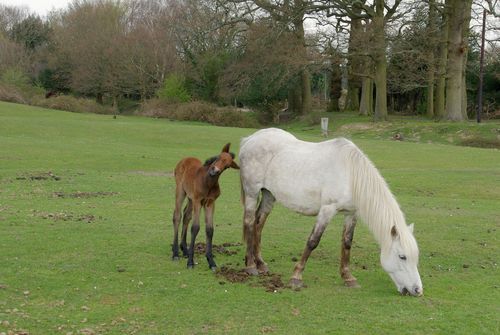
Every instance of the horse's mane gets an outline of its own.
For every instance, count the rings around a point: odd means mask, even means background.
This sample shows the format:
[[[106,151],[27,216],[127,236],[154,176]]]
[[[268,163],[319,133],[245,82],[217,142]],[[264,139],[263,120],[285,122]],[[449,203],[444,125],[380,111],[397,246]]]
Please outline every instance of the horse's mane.
[[[352,178],[352,187],[353,199],[357,209],[357,214],[368,226],[381,246],[382,250],[390,246],[394,227],[400,239],[401,245],[407,254],[408,258],[418,258],[418,248],[415,239],[406,224],[404,215],[385,181],[373,164],[354,144],[350,145],[345,145],[343,149],[350,163],[349,166]]]

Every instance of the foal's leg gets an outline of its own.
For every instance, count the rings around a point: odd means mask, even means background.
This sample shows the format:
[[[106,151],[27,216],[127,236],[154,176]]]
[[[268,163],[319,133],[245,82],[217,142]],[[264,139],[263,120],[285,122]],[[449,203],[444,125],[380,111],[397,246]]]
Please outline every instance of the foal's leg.
[[[209,267],[214,272],[216,268],[216,264],[213,259],[212,248],[212,240],[214,231],[213,224],[213,217],[215,206],[215,202],[209,200],[205,205],[205,214],[206,236],[206,256],[209,266]]]
[[[257,213],[255,223],[254,235],[253,242],[253,251],[256,264],[258,271],[264,273],[268,273],[269,271],[267,264],[264,261],[261,254],[261,250],[260,246],[261,242],[261,234],[265,223],[271,211],[272,211],[275,200],[274,196],[267,190],[263,189],[262,192],[262,196]]]
[[[317,217],[317,220],[313,229],[309,237],[305,248],[301,258],[299,262],[295,266],[294,272],[290,280],[290,286],[295,289],[303,286],[302,277],[302,273],[305,267],[305,265],[311,253],[317,246],[326,227],[330,221],[337,211],[335,204],[330,205],[322,206]]]
[[[349,268],[350,256],[350,251],[351,249],[354,231],[356,224],[356,217],[353,213],[345,216],[344,228],[343,231],[341,245],[341,249],[340,272],[341,276],[344,281],[345,285],[349,287],[360,287],[356,279],[351,273]]]
[[[173,217],[174,234],[174,238],[172,246],[172,253],[173,251],[172,260],[179,260],[178,233],[178,229],[181,218],[181,212],[182,204],[187,194],[183,190],[181,185],[177,184],[176,189],[176,196],[175,207]]]
[[[188,251],[188,258],[187,267],[189,268],[193,268],[194,266],[194,250],[196,237],[198,233],[200,228],[200,224],[199,222],[201,206],[200,202],[193,199],[193,208],[194,212],[193,219],[193,223],[191,227],[191,240],[190,247]]]
[[[192,204],[192,200],[188,198],[188,202],[185,207],[184,209],[183,216],[183,225],[182,229],[181,238],[180,248],[182,252],[184,257],[188,257],[187,238],[187,228],[188,230],[189,223],[192,217],[193,208]]]
[[[247,248],[246,249],[245,264],[246,266],[245,271],[252,275],[258,275],[254,255],[254,232],[255,220],[257,204],[257,197],[251,197],[246,194],[244,201],[244,207],[243,230],[243,237],[246,243]]]

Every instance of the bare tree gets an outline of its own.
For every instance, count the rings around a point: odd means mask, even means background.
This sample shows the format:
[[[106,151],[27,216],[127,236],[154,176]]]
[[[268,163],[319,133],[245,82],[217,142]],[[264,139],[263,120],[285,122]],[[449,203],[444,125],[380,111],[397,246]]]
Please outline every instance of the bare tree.
[[[446,9],[448,17],[448,52],[447,71],[446,94],[446,119],[457,121],[467,119],[466,108],[466,101],[464,104],[464,99],[466,99],[465,74],[466,59],[468,44],[467,38],[468,34],[471,12],[472,0],[446,0]]]

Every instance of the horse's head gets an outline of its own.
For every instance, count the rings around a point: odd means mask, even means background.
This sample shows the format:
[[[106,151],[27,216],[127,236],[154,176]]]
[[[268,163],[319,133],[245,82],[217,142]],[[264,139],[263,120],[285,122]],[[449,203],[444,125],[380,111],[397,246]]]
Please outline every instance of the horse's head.
[[[419,272],[417,268],[418,262],[418,248],[413,233],[413,224],[406,229],[403,243],[401,236],[402,232],[399,231],[393,226],[391,230],[391,242],[390,246],[383,248],[380,256],[382,266],[394,282],[399,292],[404,295],[409,294],[413,296],[421,296],[423,293],[423,288]]]
[[[211,177],[219,176],[225,169],[230,168],[239,169],[239,167],[234,160],[236,154],[229,152],[230,144],[231,143],[227,143],[223,148],[220,154],[211,158],[206,161],[204,165],[208,167],[208,172]]]

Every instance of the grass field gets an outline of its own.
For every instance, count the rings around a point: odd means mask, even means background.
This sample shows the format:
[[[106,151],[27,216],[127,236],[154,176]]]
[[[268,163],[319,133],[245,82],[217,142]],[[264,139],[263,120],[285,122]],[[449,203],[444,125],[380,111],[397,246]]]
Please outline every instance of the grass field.
[[[157,119],[68,113],[0,102],[0,334],[399,334],[500,334],[500,152],[495,149],[483,149],[451,145],[446,133],[423,140],[391,141],[389,133],[403,129],[425,129],[430,123],[416,121],[385,124],[382,131],[361,131],[359,127],[335,125],[335,131],[355,141],[374,162],[386,179],[406,215],[408,223],[415,223],[415,234],[420,247],[420,271],[426,294],[419,298],[398,295],[394,284],[380,266],[378,246],[366,227],[360,224],[356,230],[352,255],[352,270],[362,287],[358,290],[345,288],[338,274],[341,226],[341,217],[336,217],[327,229],[319,246],[313,253],[304,272],[305,289],[297,291],[277,286],[275,292],[260,277],[236,284],[211,272],[202,254],[195,257],[199,263],[194,270],[186,270],[186,261],[172,262],[171,255],[173,196],[174,182],[171,173],[177,161],[184,156],[194,156],[204,159],[217,154],[225,143],[232,142],[232,151],[237,152],[240,138],[253,133],[253,129],[222,128],[193,123],[183,123]],[[263,254],[276,280],[287,282],[312,227],[313,219],[300,216],[277,205],[270,217],[263,234]],[[237,170],[228,170],[221,177],[222,195],[216,203],[214,244],[229,243],[228,253],[216,253],[217,265],[237,270],[243,267],[239,176]],[[321,141],[317,128],[290,127],[299,138],[315,141]],[[499,122],[483,126],[488,134],[500,128]],[[456,134],[457,124],[439,124]],[[204,242],[203,225],[197,241]],[[474,130],[475,124],[465,124],[466,128]]]

